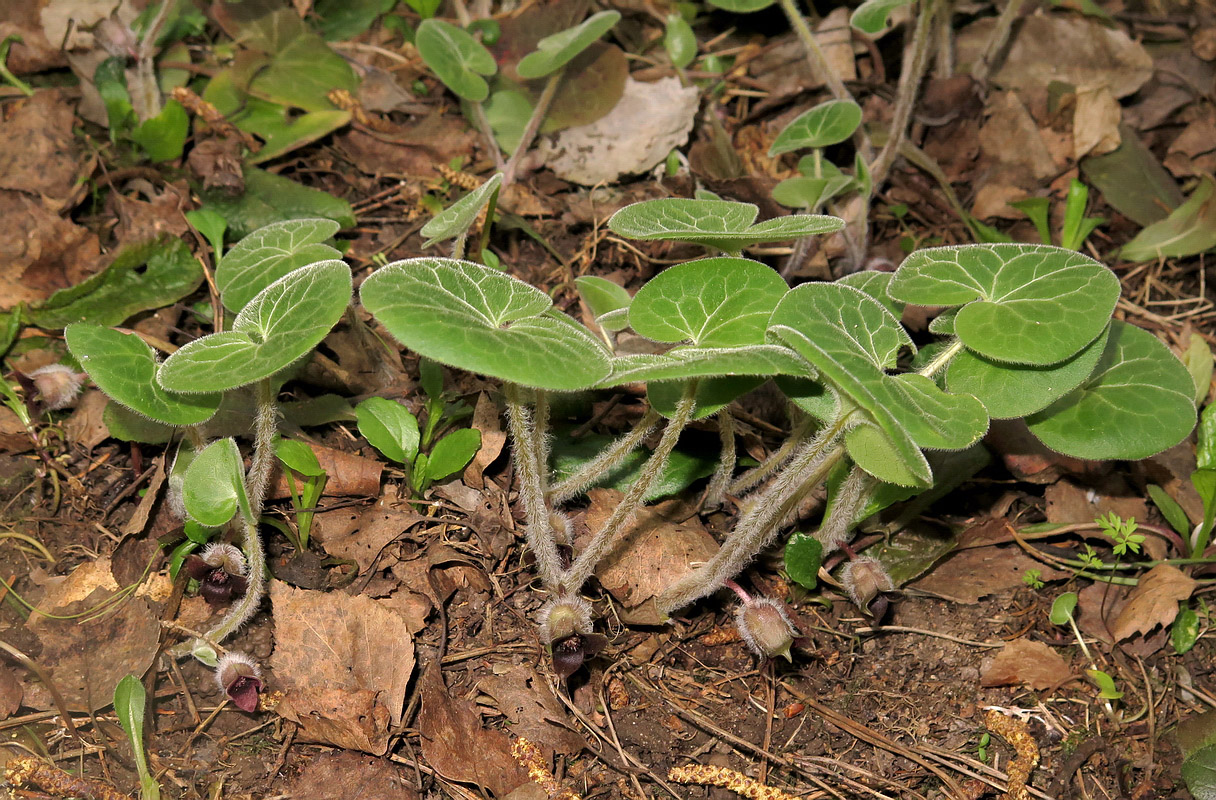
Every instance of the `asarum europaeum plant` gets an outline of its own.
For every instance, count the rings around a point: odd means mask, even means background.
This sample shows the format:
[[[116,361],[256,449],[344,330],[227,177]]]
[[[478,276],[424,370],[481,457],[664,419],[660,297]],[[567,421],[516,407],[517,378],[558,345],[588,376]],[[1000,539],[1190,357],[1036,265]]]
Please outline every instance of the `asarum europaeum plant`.
[[[232,523],[240,531],[243,565],[233,552],[213,565],[205,553],[202,560],[210,568],[225,569],[239,579],[227,612],[202,638],[173,651],[177,656],[191,654],[214,667],[218,658],[214,648],[254,614],[264,593],[265,559],[257,527],[276,454],[278,374],[310,353],[347,310],[352,294],[351,270],[324,241],[339,229],[331,220],[297,220],[268,226],[239,241],[219,262],[215,276],[224,306],[236,314],[230,330],[205,335],[183,346],[162,362],[138,336],[86,323],[70,325],[64,332],[69,349],[97,386],[114,401],[141,416],[184,429],[186,436],[174,466],[183,506],[191,522],[217,530]],[[251,466],[246,473],[236,441],[229,437],[205,445],[198,427],[216,413],[224,393],[251,387],[256,398]]]
[[[541,581],[551,597],[543,612],[545,636],[569,670],[592,626],[588,605],[577,595],[602,559],[620,540],[689,422],[717,413],[723,440],[723,463],[711,482],[710,500],[728,491],[741,499],[739,519],[715,556],[672,584],[659,598],[659,610],[667,615],[723,587],[772,541],[805,496],[835,472],[840,475],[829,512],[816,535],[827,552],[841,545],[873,498],[894,486],[915,492],[931,488],[935,478],[925,452],[967,449],[984,437],[991,418],[1022,418],[1043,444],[1062,453],[1088,459],[1142,459],[1185,438],[1195,423],[1194,389],[1186,368],[1150,333],[1111,318],[1121,289],[1112,271],[1085,255],[1050,246],[1005,244],[934,248],[911,254],[895,273],[860,273],[833,283],[809,283],[791,290],[770,267],[738,256],[746,245],[838,230],[844,223],[831,217],[796,215],[754,225],[756,207],[723,201],[667,199],[626,206],[608,222],[616,233],[643,240],[670,239],[699,243],[728,253],[668,267],[633,295],[599,278],[579,278],[579,289],[603,330],[596,334],[556,310],[546,293],[494,269],[456,259],[418,258],[389,264],[367,278],[360,301],[400,343],[435,361],[502,380],[529,542]],[[549,394],[620,386],[644,381],[651,409],[638,424],[567,479],[550,483]],[[733,399],[773,377],[805,416],[772,458],[735,478],[734,435],[725,409]],[[626,458],[664,417],[667,422],[651,454],[621,502],[569,564],[559,549],[572,544],[562,506]],[[941,340],[917,350],[898,318],[908,303],[949,307],[929,328]],[[656,355],[617,355],[610,333],[627,328],[668,350]],[[871,575],[861,601],[888,587],[883,575]]]

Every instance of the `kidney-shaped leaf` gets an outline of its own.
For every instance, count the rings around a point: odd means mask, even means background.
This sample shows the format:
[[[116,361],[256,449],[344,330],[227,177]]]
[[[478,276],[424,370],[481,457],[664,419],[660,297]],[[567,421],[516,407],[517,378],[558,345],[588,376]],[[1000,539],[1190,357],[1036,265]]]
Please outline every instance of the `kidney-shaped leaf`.
[[[270,376],[310,352],[326,335],[345,311],[351,297],[352,281],[349,267],[343,261],[329,260],[308,265],[280,278],[254,297],[236,317],[232,330],[202,337],[182,347],[161,365],[157,377],[161,386],[172,391],[187,393],[221,391],[249,384]]]
[[[65,328],[65,339],[70,351],[99,388],[115,401],[144,416],[169,425],[182,426],[198,424],[212,417],[219,407],[220,395],[215,393],[201,394],[179,394],[166,391],[155,382],[158,364],[153,350],[138,336],[86,323],[76,323]]]
[[[1045,445],[1061,453],[1085,459],[1143,459],[1167,449],[1187,436],[1195,425],[1194,386],[1186,367],[1153,335],[1130,324],[1116,321],[1111,323],[1107,344],[1092,375],[1078,388],[1038,413],[1026,418],[1030,429]]]
[[[613,373],[597,386],[604,388],[635,382],[683,380],[698,377],[781,375],[812,377],[816,372],[807,362],[785,347],[774,345],[746,345],[739,347],[722,348],[678,347],[663,354],[645,354],[621,356],[613,359]]]
[[[795,118],[777,135],[769,151],[770,157],[805,148],[821,148],[842,142],[851,137],[861,123],[862,113],[860,106],[850,100],[831,100],[814,107]]]
[[[622,18],[619,11],[603,11],[593,15],[578,25],[541,39],[537,44],[537,49],[523,57],[515,68],[520,77],[528,80],[546,76],[564,66],[614,26]]]
[[[421,228],[421,234],[427,239],[423,244],[423,250],[441,241],[458,237],[470,228],[494,191],[501,185],[502,172],[494,175],[479,187],[470,192],[437,215]]]
[[[589,387],[608,375],[611,369],[606,349],[590,332],[565,315],[552,309],[552,301],[546,293],[499,271],[469,262],[443,258],[420,258],[391,263],[371,275],[361,286],[361,303],[405,346],[440,363],[535,388],[571,391]]]
[[[689,342],[704,347],[726,347],[763,343],[768,320],[777,303],[788,292],[788,286],[778,273],[762,263],[742,258],[719,257],[696,260],[671,267],[650,280],[636,293],[629,307],[629,324],[638,334],[660,342]]]
[[[245,489],[243,464],[235,439],[225,438],[211,444],[197,455],[186,470],[183,485],[183,499],[187,513],[201,524],[211,527],[218,527],[227,523],[239,509],[246,518],[251,518],[251,514]]]
[[[420,440],[420,429],[415,415],[399,403],[383,397],[371,397],[361,402],[355,409],[359,432],[384,456],[398,463],[409,464],[417,454]]]
[[[1119,280],[1106,266],[1078,252],[1044,245],[992,244],[931,248],[913,253],[900,265],[887,291],[894,299],[922,305],[963,305],[954,320],[955,331],[966,347],[992,360],[1023,364],[1055,364],[1074,355],[1100,335],[1107,325],[1120,293]]]
[[[478,103],[484,101],[489,93],[489,86],[482,76],[494,75],[497,70],[497,64],[493,56],[479,41],[466,31],[449,23],[433,18],[422,21],[415,34],[415,45],[424,62],[451,91],[463,99]]]
[[[215,272],[215,281],[224,306],[236,314],[257,294],[279,278],[303,266],[319,261],[340,258],[341,252],[323,242],[339,230],[339,223],[330,219],[315,218],[283,221],[260,228],[241,240],[220,260]]]
[[[843,227],[843,221],[835,217],[814,215],[794,215],[778,218],[753,226],[758,210],[755,205],[728,201],[704,199],[665,198],[632,204],[617,211],[608,221],[609,228],[620,235],[637,240],[674,240],[695,243],[735,253],[746,246],[809,235],[833,232]]]

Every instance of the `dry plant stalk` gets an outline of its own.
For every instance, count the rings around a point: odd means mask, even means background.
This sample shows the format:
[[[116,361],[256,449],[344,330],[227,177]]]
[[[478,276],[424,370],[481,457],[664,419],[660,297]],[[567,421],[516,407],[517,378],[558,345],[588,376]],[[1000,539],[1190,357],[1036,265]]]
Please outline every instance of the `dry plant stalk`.
[[[668,780],[686,784],[708,785],[725,788],[751,800],[797,800],[794,796],[780,789],[768,786],[729,768],[716,766],[692,764],[671,769],[668,775]]]
[[[529,778],[542,789],[550,800],[582,800],[578,794],[560,784],[547,766],[539,747],[524,737],[518,737],[512,742],[511,749],[512,755],[520,766],[527,770]]]
[[[1015,751],[1016,757],[1008,767],[1008,788],[1005,796],[1006,800],[1029,800],[1030,796],[1027,787],[1029,776],[1040,760],[1040,753],[1037,745],[1024,722],[1004,715],[997,711],[991,709],[985,716],[986,727],[1006,740]]]

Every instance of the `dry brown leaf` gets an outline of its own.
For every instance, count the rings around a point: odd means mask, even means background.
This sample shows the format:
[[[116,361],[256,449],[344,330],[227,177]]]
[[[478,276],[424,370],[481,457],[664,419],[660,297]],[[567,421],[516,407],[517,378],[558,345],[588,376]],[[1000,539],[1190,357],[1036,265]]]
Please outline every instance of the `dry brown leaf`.
[[[1181,177],[1197,175],[1211,172],[1216,166],[1216,126],[1216,122],[1209,118],[1192,121],[1170,145],[1163,163],[1174,175]]]
[[[1158,564],[1142,577],[1128,597],[1126,604],[1113,623],[1112,633],[1117,641],[1127,639],[1136,634],[1147,634],[1156,626],[1167,626],[1173,622],[1178,612],[1178,602],[1188,599],[1197,585],[1195,581],[1170,564]]]
[[[32,97],[18,105],[0,125],[0,188],[24,192],[43,201],[57,201],[56,206],[63,206],[76,193],[78,180],[85,164],[90,160],[73,131],[75,120],[73,105],[60,90],[39,90]]]
[[[309,761],[287,783],[286,796],[294,798],[325,798],[329,800],[415,800],[418,796],[412,785],[413,776],[386,759],[373,758],[359,753],[345,751],[333,753],[324,753]]]
[[[140,184],[148,200],[117,192],[110,195],[112,205],[119,222],[115,232],[120,242],[131,244],[141,243],[165,235],[181,237],[191,229],[184,215],[190,191],[183,180],[177,185],[166,185],[162,192],[141,179]]]
[[[1142,496],[1134,496],[1133,491],[1118,477],[1113,475],[1104,477],[1092,490],[1084,489],[1067,480],[1061,480],[1047,487],[1044,495],[1046,502],[1045,514],[1048,522],[1066,524],[1089,522],[1111,512],[1123,518],[1147,519],[1148,507]]]
[[[109,437],[109,431],[103,419],[103,412],[109,401],[105,394],[98,390],[88,390],[80,397],[72,414],[63,424],[64,431],[69,442],[76,444],[89,451]]]
[[[319,539],[329,554],[341,558],[355,560],[362,574],[372,568],[386,546],[419,523],[425,522],[426,518],[410,510],[388,507],[378,504],[360,514],[352,525],[342,532],[327,530]],[[353,515],[346,511],[340,518],[347,518]]]
[[[6,406],[0,406],[0,453],[21,453],[32,449],[33,445],[28,432],[20,417]]]
[[[352,496],[375,497],[380,494],[380,477],[384,467],[380,461],[339,450],[309,443],[321,467],[326,473],[327,478],[323,496]],[[276,499],[289,497],[290,493],[285,479],[276,467],[275,479],[270,491],[270,497]]]
[[[993,657],[984,661],[980,671],[980,685],[986,687],[1016,685],[1024,685],[1036,689],[1046,689],[1056,686],[1070,674],[1069,664],[1054,650],[1044,643],[1021,638],[1009,642]]]
[[[51,212],[38,200],[16,191],[0,190],[0,217],[6,221],[0,228],[0,310],[8,310],[18,303],[37,304],[58,290],[72,286],[96,272],[100,262],[100,245],[97,235]]]
[[[995,93],[990,99],[986,111],[987,119],[980,131],[979,140],[981,151],[987,161],[1013,168],[1031,182],[1024,189],[1051,177],[1059,170],[1040,135],[1040,130],[1021,99],[1013,92]]]
[[[276,708],[280,716],[300,726],[296,734],[296,741],[319,743],[381,755],[387,752],[389,741],[390,716],[388,710],[377,701],[377,691],[369,689],[354,689],[329,686],[308,686],[288,691]]]
[[[929,574],[909,585],[964,604],[976,604],[982,597],[1023,585],[1023,577],[1027,569],[1039,569],[1044,581],[1067,576],[1066,572],[1055,570],[1032,559],[1016,546],[974,548],[955,553],[936,566]]]
[[[511,756],[509,737],[501,731],[484,728],[473,703],[449,696],[439,669],[432,667],[425,670],[420,680],[420,689],[422,696],[419,723],[422,753],[428,764],[445,778],[486,788],[498,797],[503,797],[517,787],[529,781],[527,774]]]
[[[498,708],[510,721],[512,733],[537,743],[545,749],[568,755],[581,751],[585,745],[583,739],[569,726],[567,714],[546,683],[530,665],[518,665],[504,674],[483,677],[477,682],[477,687],[493,698]]]
[[[24,693],[23,687],[12,668],[4,666],[0,668],[0,720],[7,719],[15,713],[21,705]]]
[[[1087,155],[1101,155],[1117,149],[1122,140],[1119,131],[1121,119],[1121,107],[1107,86],[1100,86],[1095,88],[1079,90],[1076,95],[1076,103],[1073,119],[1073,159],[1078,160]]]
[[[270,660],[276,679],[289,689],[315,689],[329,687],[355,692],[368,689],[386,711],[385,720],[400,724],[406,690],[414,665],[414,646],[401,618],[369,597],[296,589],[274,580],[270,590],[275,626],[275,649]]]
[[[644,507],[637,514],[629,532],[603,560],[595,572],[600,584],[624,606],[620,610],[622,620],[630,624],[660,624],[665,620],[655,606],[654,599],[666,588],[691,571],[690,563],[708,561],[718,550],[718,544],[695,518],[683,523],[673,522],[662,516],[662,506]],[[616,490],[594,489],[588,493],[590,504],[585,519],[590,531],[598,531],[624,495]]]
[[[8,68],[17,76],[67,66],[63,53],[59,51],[58,44],[52,45],[43,34],[38,5],[27,0],[0,0],[0,41],[17,34],[22,39],[12,44],[7,63]]]
[[[501,454],[507,438],[502,429],[501,420],[497,405],[486,392],[480,392],[476,404],[470,426],[481,432],[481,443],[478,451],[465,469],[463,475],[464,483],[475,489],[480,489],[484,487],[483,473]]]

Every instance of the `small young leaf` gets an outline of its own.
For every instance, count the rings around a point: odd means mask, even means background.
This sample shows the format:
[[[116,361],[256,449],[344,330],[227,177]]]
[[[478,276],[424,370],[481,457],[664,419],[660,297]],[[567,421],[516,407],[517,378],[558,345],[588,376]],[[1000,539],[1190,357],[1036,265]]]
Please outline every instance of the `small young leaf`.
[[[1188,199],[1165,219],[1147,226],[1121,249],[1120,258],[1130,261],[1154,261],[1165,258],[1182,258],[1206,251],[1216,246],[1216,203],[1212,202],[1216,184],[1210,176],[1203,176],[1199,184]]]
[[[440,480],[464,468],[477,453],[481,445],[481,432],[474,428],[462,428],[448,434],[437,442],[429,455],[426,470],[427,478],[431,481]]]
[[[121,725],[131,743],[133,755],[141,785],[141,800],[160,800],[160,786],[149,770],[144,744],[143,733],[146,705],[146,689],[135,675],[127,674],[115,686],[113,704]]]
[[[516,70],[520,77],[528,80],[543,77],[552,73],[564,66],[614,26],[622,18],[619,11],[603,11],[593,15],[578,25],[541,39],[537,44],[536,50],[524,56],[517,65]]]
[[[243,516],[249,518],[251,514],[245,489],[243,463],[235,441],[231,438],[225,438],[211,444],[197,455],[186,470],[183,487],[183,498],[186,509],[190,516],[202,524],[212,527],[219,527],[230,521],[239,508]]]
[[[416,416],[399,403],[382,397],[371,397],[356,405],[357,426],[361,434],[385,457],[400,464],[410,464],[417,455],[420,439],[419,425]]]
[[[1187,605],[1183,605],[1180,610],[1171,628],[1171,643],[1176,654],[1181,655],[1189,651],[1199,639],[1199,619],[1197,613]]]
[[[691,26],[679,12],[673,12],[667,16],[665,31],[664,46],[674,66],[681,69],[685,68],[695,59],[697,52],[697,45],[696,38]]]
[[[429,358],[423,357],[419,361],[419,382],[428,399],[428,405],[441,401],[444,384],[444,370],[441,364]]]
[[[293,471],[307,477],[318,477],[325,474],[313,450],[304,442],[297,440],[279,438],[275,444],[276,456],[280,462]]]
[[[1049,222],[1050,206],[1050,199],[1046,197],[1031,197],[1021,200],[1009,202],[1008,205],[1023,212],[1033,223],[1042,243],[1048,245],[1052,245],[1052,239]]]
[[[1078,595],[1072,592],[1068,592],[1057,597],[1053,603],[1049,615],[1049,619],[1052,624],[1057,625],[1063,625],[1068,624],[1069,620],[1072,616],[1078,601]]]
[[[796,531],[790,538],[786,545],[784,553],[785,569],[791,579],[806,589],[815,589],[818,581],[818,572],[823,560],[823,545],[816,537]]]
[[[1146,458],[1172,446],[1186,437],[1195,426],[1194,389],[1190,375],[1169,349],[1151,334],[1130,324],[1117,321],[1111,323],[1110,335],[1105,349],[1092,375],[1077,388],[1040,412],[1026,418],[1030,431],[1052,450],[1076,457],[1097,460]]]
[[[216,258],[220,258],[223,253],[224,234],[228,226],[227,220],[211,209],[205,208],[185,212],[185,216],[190,225],[205,237],[210,245]]]
[[[502,172],[496,174],[447,208],[423,226],[421,233],[426,239],[422,246],[426,249],[441,241],[458,237],[468,231],[493,194],[501,186]]]
[[[182,426],[198,424],[212,417],[220,404],[219,394],[177,394],[162,389],[155,381],[158,364],[153,350],[137,336],[85,323],[78,323],[65,328],[65,339],[69,350],[97,385],[111,398],[139,414],[167,425]]]
[[[650,280],[636,293],[629,307],[629,325],[640,335],[661,342],[687,342],[704,347],[728,347],[763,343],[766,326],[773,309],[788,290],[788,286],[778,273],[763,263],[740,258],[721,257],[702,259],[672,266]]]
[[[813,107],[790,122],[775,138],[768,154],[771,157],[801,149],[822,148],[845,141],[855,132],[862,120],[862,109],[852,100],[831,100]]]
[[[501,272],[474,263],[442,258],[420,258],[388,264],[366,279],[361,288],[362,303],[404,346],[444,364],[535,388],[573,391],[591,386],[609,374],[611,367],[605,347],[585,328],[552,308],[552,299],[542,291]]]
[[[142,147],[152,162],[169,161],[181,157],[185,142],[189,132],[189,117],[186,111],[176,100],[169,99],[159,114],[146,120],[131,133],[132,140]]]
[[[582,276],[575,279],[575,285],[583,301],[591,312],[597,319],[608,313],[628,308],[632,299],[628,292],[621,286],[598,276]]]
[[[1175,531],[1184,537],[1189,536],[1191,526],[1187,514],[1180,504],[1160,486],[1156,484],[1149,484],[1146,489],[1153,502]]]
[[[1085,672],[1089,678],[1099,689],[1099,696],[1108,700],[1116,700],[1123,697],[1123,693],[1117,689],[1113,679],[1108,673],[1095,669],[1090,669]]]
[[[1196,333],[1192,333],[1187,349],[1182,353],[1182,361],[1192,376],[1195,384],[1196,392],[1195,398],[1197,406],[1202,405],[1210,393],[1214,367],[1216,367],[1212,351],[1204,338]]]
[[[220,260],[215,272],[215,281],[225,307],[236,314],[260,292],[276,280],[301,267],[319,261],[337,259],[341,254],[337,249],[323,243],[339,230],[339,223],[329,219],[299,219],[275,223],[264,227],[243,238]]]
[[[889,15],[896,9],[910,4],[913,0],[866,0],[853,11],[850,20],[852,27],[870,36],[874,36],[880,33],[886,27]]]
[[[489,86],[482,76],[494,75],[497,70],[497,64],[492,54],[476,39],[466,31],[442,20],[425,19],[419,26],[415,35],[415,45],[425,63],[448,88],[461,98],[474,102],[482,102],[488,97]]]
[[[888,290],[892,298],[920,305],[963,305],[955,319],[955,331],[967,348],[996,361],[1041,365],[1054,364],[1071,357],[1099,336],[1107,325],[1120,293],[1120,281],[1107,267],[1080,253],[1043,245],[997,244],[933,248],[912,253],[900,266]]]
[[[855,182],[850,176],[841,173],[822,178],[802,176],[785,179],[775,186],[772,191],[772,198],[780,204],[791,208],[814,209],[821,207],[830,200],[848,190]]]
[[[161,365],[156,378],[163,388],[184,393],[221,391],[249,384],[268,377],[309,353],[334,326],[349,304],[352,281],[349,267],[343,261],[329,260],[308,265],[280,278],[254,297],[236,317],[231,331],[204,336],[182,347]]]
[[[759,210],[755,205],[719,200],[665,198],[632,204],[617,211],[608,221],[608,227],[619,235],[638,240],[672,240],[690,242],[734,253],[747,246],[836,231],[843,227],[843,221],[831,216],[795,215],[777,218],[752,226]]]

